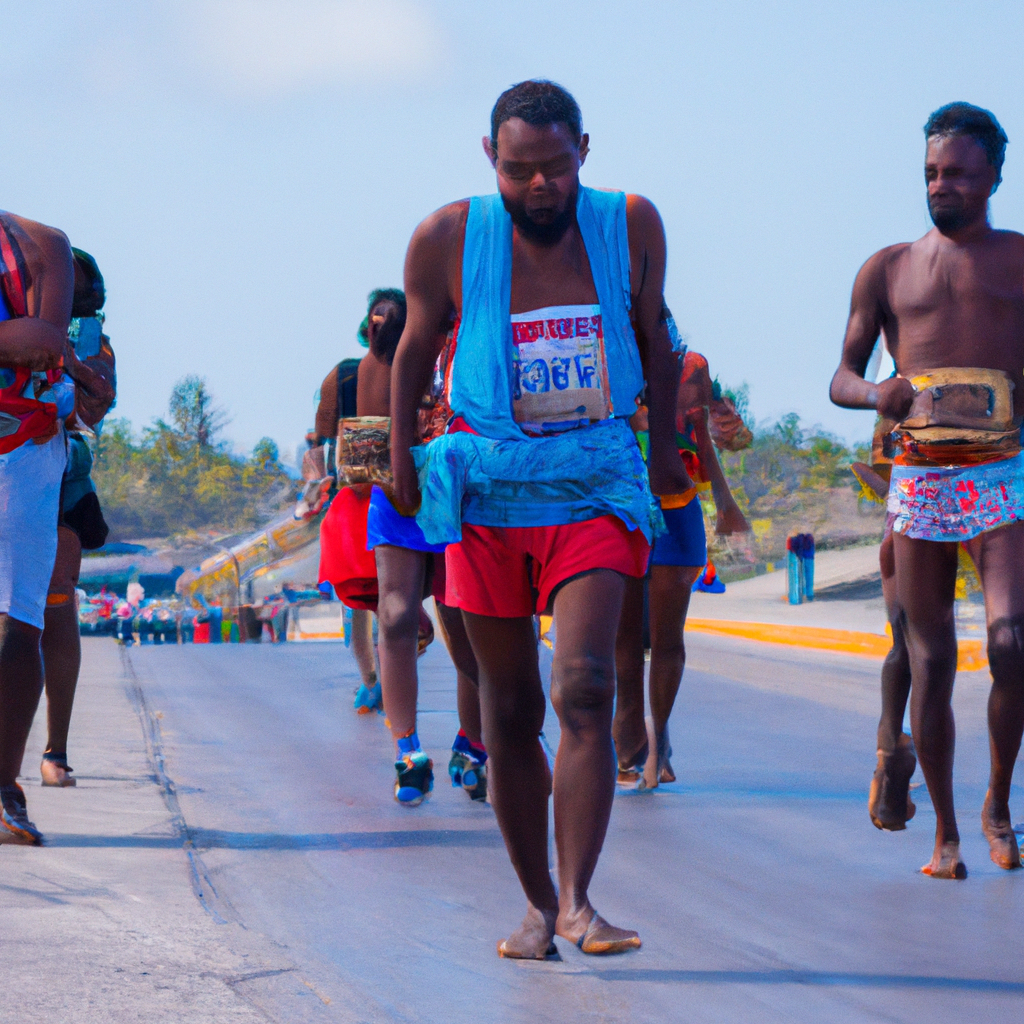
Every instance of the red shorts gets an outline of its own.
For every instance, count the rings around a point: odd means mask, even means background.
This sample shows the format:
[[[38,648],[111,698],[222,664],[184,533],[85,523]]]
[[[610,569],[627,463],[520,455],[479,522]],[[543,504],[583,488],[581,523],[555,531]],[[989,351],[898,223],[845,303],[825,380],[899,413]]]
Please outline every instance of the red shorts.
[[[370,499],[370,486],[363,485],[358,487],[344,487],[335,496],[321,524],[319,582],[331,582],[339,599],[349,607],[376,611],[378,602],[376,560],[373,551],[367,551],[367,516]]]
[[[445,603],[471,613],[504,618],[527,617],[548,611],[555,588],[576,576],[598,569],[609,569],[628,576],[643,577],[651,549],[640,529],[630,530],[618,516],[607,515],[579,523],[544,527],[486,527],[463,523],[461,543],[451,545],[446,549],[447,585]]]

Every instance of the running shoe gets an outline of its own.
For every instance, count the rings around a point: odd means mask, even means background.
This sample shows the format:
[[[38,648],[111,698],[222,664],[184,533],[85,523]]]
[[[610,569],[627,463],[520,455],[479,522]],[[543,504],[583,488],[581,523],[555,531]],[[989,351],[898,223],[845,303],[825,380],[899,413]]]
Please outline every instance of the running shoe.
[[[74,771],[68,764],[65,754],[48,752],[43,754],[43,759],[40,767],[42,787],[73,787],[77,785],[77,780],[70,774]]]
[[[472,743],[460,730],[453,744],[451,757],[448,768],[453,788],[462,788],[474,801],[486,801],[487,797],[486,766],[487,754],[485,749]]]
[[[355,710],[361,715],[376,712],[383,714],[382,688],[379,682],[375,682],[372,686],[368,687],[362,682],[356,691],[354,705]]]
[[[29,845],[42,845],[43,837],[37,828],[28,818],[25,794],[19,785],[0,786],[0,823],[22,843]]]
[[[415,750],[409,753],[405,753],[395,763],[397,775],[395,786],[395,798],[401,805],[412,807],[417,806],[425,800],[433,787],[433,762],[422,750]]]

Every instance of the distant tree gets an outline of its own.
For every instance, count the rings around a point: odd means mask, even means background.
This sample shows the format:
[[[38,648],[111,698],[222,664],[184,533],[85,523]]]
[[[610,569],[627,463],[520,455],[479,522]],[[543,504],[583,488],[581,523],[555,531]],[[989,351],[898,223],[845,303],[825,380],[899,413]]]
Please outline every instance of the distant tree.
[[[136,437],[128,420],[110,420],[96,443],[94,478],[113,538],[169,536],[186,530],[213,529],[234,531],[256,527],[294,498],[295,489],[281,465],[276,444],[267,437],[257,443],[250,459],[234,455],[216,439],[226,419],[201,378],[190,376],[178,381],[171,394],[169,414],[171,424],[157,418]]]
[[[202,448],[213,446],[216,437],[227,422],[226,414],[216,406],[205,379],[195,375],[187,375],[174,384],[169,403],[169,413],[175,428],[187,444],[195,444]]]
[[[254,464],[262,468],[273,466],[279,464],[279,450],[277,445],[270,437],[263,437],[258,441],[253,450],[252,455],[252,460]]]

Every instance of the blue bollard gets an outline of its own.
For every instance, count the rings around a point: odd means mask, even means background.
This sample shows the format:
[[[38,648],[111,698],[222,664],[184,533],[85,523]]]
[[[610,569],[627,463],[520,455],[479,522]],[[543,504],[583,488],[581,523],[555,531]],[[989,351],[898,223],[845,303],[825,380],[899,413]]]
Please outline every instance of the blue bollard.
[[[801,560],[794,543],[797,538],[787,538],[787,578],[788,602],[792,605],[797,605],[801,603],[803,577],[801,569]]]
[[[803,584],[803,590],[806,601],[814,601],[814,572],[815,544],[813,535],[805,534],[802,554]]]

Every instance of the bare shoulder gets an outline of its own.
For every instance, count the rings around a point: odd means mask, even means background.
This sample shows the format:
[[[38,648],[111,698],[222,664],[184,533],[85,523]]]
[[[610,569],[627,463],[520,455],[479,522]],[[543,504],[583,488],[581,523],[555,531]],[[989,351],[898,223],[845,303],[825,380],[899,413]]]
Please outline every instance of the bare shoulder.
[[[65,233],[59,229],[13,214],[9,214],[10,220],[45,254],[66,255],[69,260],[71,256],[70,243]]]
[[[447,248],[460,239],[464,231],[469,209],[469,200],[467,199],[445,205],[428,216],[417,226],[412,239],[411,246],[424,247],[436,250]]]
[[[861,267],[857,276],[857,288],[866,287],[885,291],[889,273],[901,260],[909,254],[913,243],[898,243],[882,249],[873,254]]]
[[[1011,230],[999,229],[993,232],[993,233],[999,245],[1011,252],[1018,255],[1024,256],[1024,234]]]
[[[651,231],[663,232],[662,220],[656,207],[649,199],[640,195],[626,193],[626,207],[627,227],[645,234]]]

